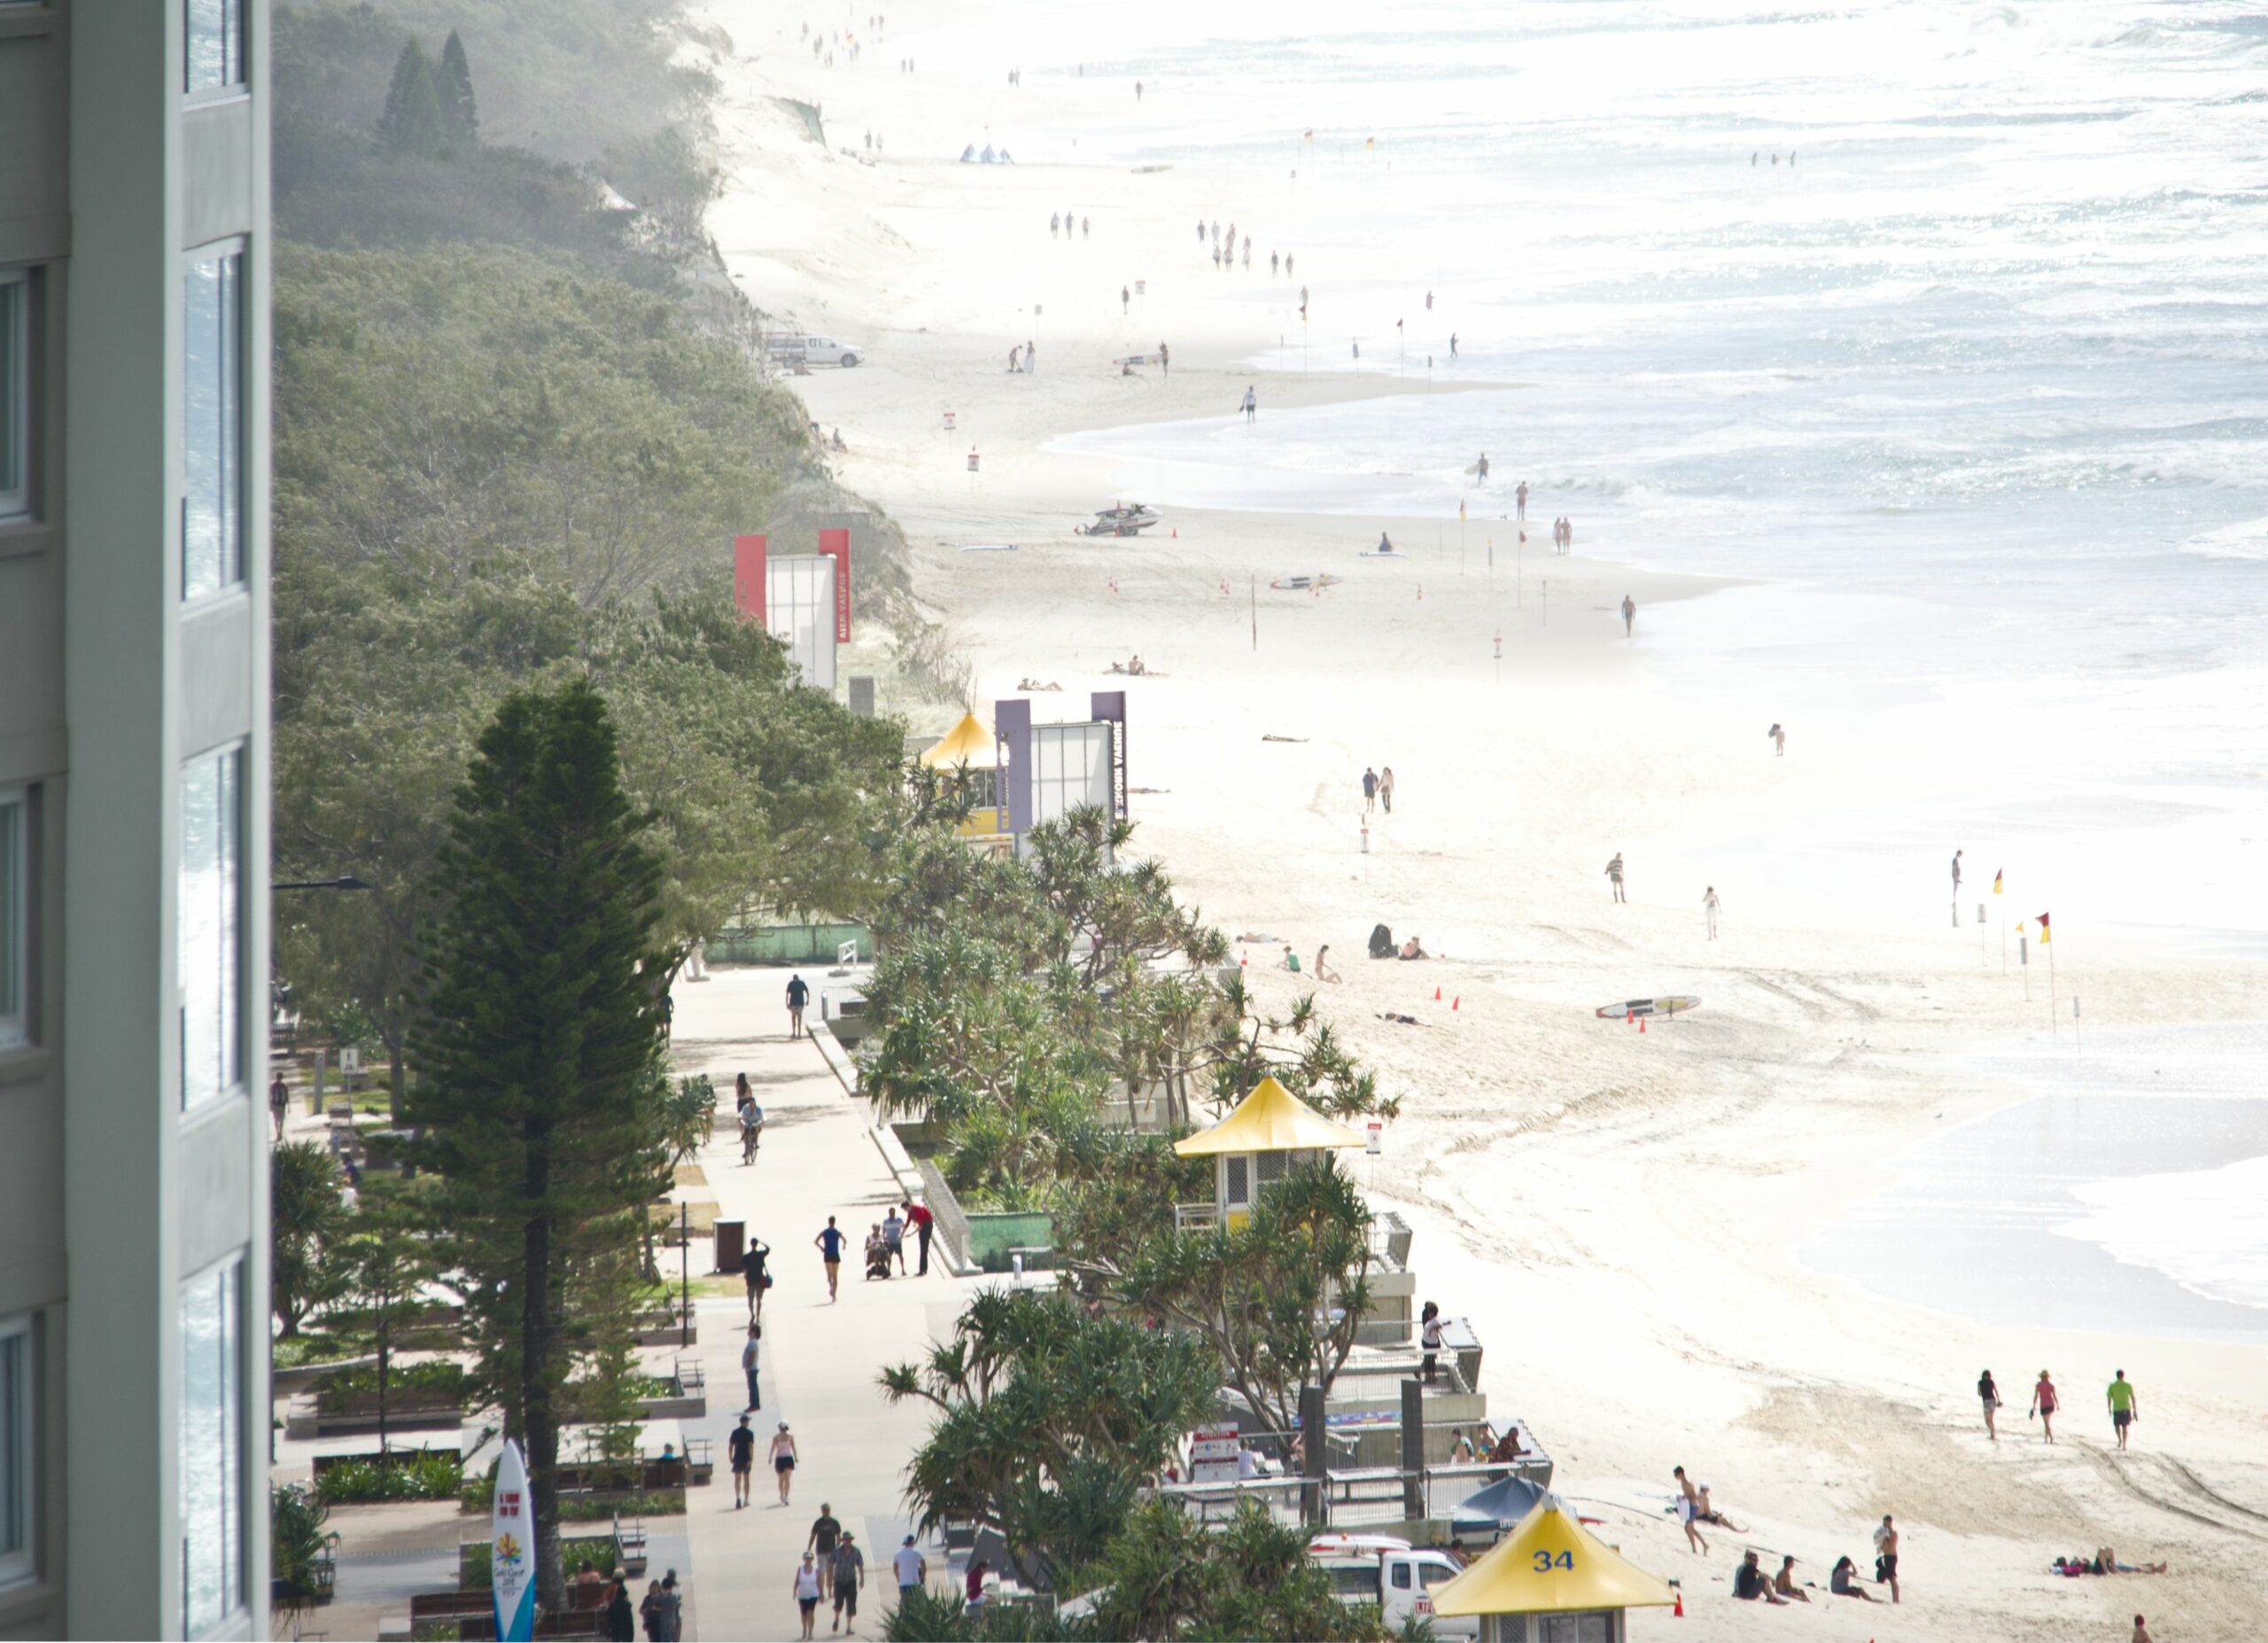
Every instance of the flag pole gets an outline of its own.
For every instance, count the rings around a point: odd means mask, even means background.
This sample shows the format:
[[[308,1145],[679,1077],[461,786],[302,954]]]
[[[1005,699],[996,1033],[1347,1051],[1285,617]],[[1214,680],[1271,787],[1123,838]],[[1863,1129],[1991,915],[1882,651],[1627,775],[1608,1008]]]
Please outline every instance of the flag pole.
[[[2060,1022],[2056,1016],[2057,987],[2055,979],[2051,931],[2044,935],[2043,943],[2049,950],[2051,974],[2050,993],[2051,1002],[2051,1036],[2060,1036]]]

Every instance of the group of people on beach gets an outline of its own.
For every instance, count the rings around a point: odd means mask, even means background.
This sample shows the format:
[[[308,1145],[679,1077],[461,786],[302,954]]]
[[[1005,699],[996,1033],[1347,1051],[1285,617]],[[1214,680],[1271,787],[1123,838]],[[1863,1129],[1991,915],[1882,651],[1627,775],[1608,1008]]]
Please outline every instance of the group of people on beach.
[[[2111,1421],[2117,1449],[2123,1452],[2128,1448],[2131,1428],[2139,1421],[2139,1393],[2119,1367],[2105,1390],[2106,1408]],[[2055,1443],[2052,1421],[2061,1407],[2060,1397],[2048,1369],[2041,1370],[2034,1385],[2029,1417],[2040,1421],[2044,1443]],[[1989,1368],[1982,1373],[1977,1386],[1989,1440],[1998,1442],[1997,1413],[2003,1406],[1994,1377]]]
[[[1221,223],[1216,219],[1208,223],[1201,219],[1196,223],[1197,237],[1201,249],[1209,245],[1212,260],[1216,270],[1233,269],[1240,260],[1247,270],[1251,267],[1254,247],[1248,232],[1240,237],[1234,222],[1228,224],[1224,237]],[[1280,272],[1288,278],[1292,273],[1293,259],[1291,253],[1270,251],[1269,267],[1271,278]],[[1304,314],[1306,293],[1302,289],[1301,306]]]
[[[1051,213],[1050,226],[1051,237],[1056,237],[1060,234],[1068,243],[1074,236],[1074,229],[1077,231],[1076,237],[1090,238],[1091,232],[1091,218],[1082,217],[1075,218],[1068,211],[1060,214]]]
[[[1036,374],[1036,343],[1029,340],[1020,347],[1012,346],[1006,369],[1009,374]]]

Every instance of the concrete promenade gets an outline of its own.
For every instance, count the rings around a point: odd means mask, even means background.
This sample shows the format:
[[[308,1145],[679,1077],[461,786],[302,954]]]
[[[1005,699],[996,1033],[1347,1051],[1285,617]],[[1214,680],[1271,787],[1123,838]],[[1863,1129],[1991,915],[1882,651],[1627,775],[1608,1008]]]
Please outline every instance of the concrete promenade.
[[[869,1133],[865,1102],[850,1097],[811,1043],[788,1041],[783,995],[788,969],[731,969],[677,987],[672,1047],[679,1073],[708,1073],[718,1088],[720,1122],[702,1162],[721,1219],[742,1219],[771,1249],[775,1285],[765,1301],[757,1469],[750,1507],[735,1511],[725,1444],[746,1398],[740,1362],[747,1312],[739,1296],[698,1301],[698,1356],[709,1383],[708,1417],[684,1424],[687,1435],[714,1440],[716,1482],[690,1492],[686,1637],[711,1639],[794,1638],[800,1631],[791,1580],[822,1500],[858,1538],[868,1561],[857,1633],[874,1637],[897,1594],[890,1561],[908,1527],[902,1496],[905,1467],[929,1426],[928,1405],[888,1406],[875,1382],[883,1364],[920,1359],[956,1320],[972,1286],[955,1281],[934,1255],[928,1277],[864,1281],[859,1254],[867,1232],[900,1195]],[[745,1071],[768,1117],[757,1162],[743,1168],[732,1115],[734,1076]],[[802,1452],[788,1507],[781,1507],[765,1453],[780,1419],[788,1420]],[[815,1237],[833,1213],[848,1239],[839,1302],[830,1304]],[[924,1546],[933,1588],[950,1589],[942,1546]],[[695,1235],[692,1272],[696,1282],[713,1263],[710,1240]],[[817,1019],[818,971],[804,972],[815,994],[807,1016]],[[832,1612],[823,1604],[817,1631],[825,1636]]]

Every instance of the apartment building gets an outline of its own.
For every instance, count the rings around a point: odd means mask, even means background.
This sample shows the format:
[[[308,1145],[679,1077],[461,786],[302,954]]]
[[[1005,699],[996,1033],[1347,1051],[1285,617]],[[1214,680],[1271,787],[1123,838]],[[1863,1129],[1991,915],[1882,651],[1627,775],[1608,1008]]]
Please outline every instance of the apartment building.
[[[264,0],[0,0],[0,1636],[174,1638],[267,1635],[267,1180],[262,1083],[268,986],[268,159]]]

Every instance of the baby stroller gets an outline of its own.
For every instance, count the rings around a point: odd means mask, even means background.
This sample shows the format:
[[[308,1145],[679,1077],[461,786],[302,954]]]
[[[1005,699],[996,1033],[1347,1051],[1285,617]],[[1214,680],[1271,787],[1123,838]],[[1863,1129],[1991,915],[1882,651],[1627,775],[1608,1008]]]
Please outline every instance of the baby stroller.
[[[877,1236],[869,1239],[866,1247],[866,1277],[868,1281],[878,1279],[888,1281],[891,1276],[889,1252],[885,1241]]]

